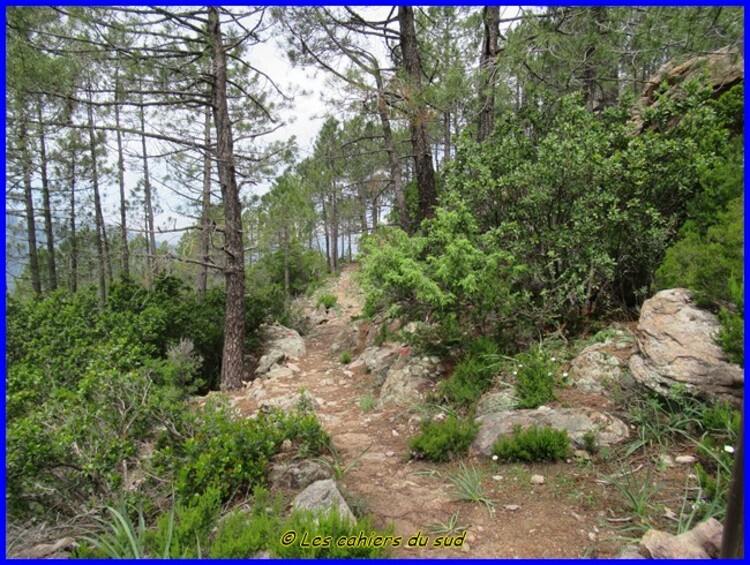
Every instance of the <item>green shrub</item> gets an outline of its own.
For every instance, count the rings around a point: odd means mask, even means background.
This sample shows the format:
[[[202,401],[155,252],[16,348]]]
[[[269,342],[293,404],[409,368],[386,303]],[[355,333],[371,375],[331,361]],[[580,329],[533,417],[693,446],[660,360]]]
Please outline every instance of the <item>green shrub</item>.
[[[555,399],[554,391],[556,366],[541,350],[532,350],[516,356],[516,365],[514,371],[517,380],[516,391],[519,401],[519,408],[536,408]]]
[[[486,338],[477,338],[467,345],[465,358],[454,369],[450,377],[439,384],[438,393],[441,399],[460,407],[472,406],[491,386],[498,367],[498,346],[493,340]]]
[[[416,458],[425,458],[431,461],[444,462],[465,454],[478,433],[478,424],[471,418],[462,420],[454,415],[450,415],[442,422],[423,422],[421,432],[410,441],[410,449]]]
[[[340,355],[339,360],[342,364],[348,364],[350,363],[352,359],[352,355],[349,351],[345,351]]]
[[[154,455],[154,464],[158,472],[174,478],[174,489],[178,496],[184,497],[202,493],[215,487],[220,493],[222,502],[234,496],[249,493],[255,487],[263,484],[269,458],[276,453],[285,438],[298,443],[298,450],[304,455],[318,455],[330,440],[313,414],[306,414],[301,411],[285,412],[274,410],[251,418],[239,419],[232,416],[226,402],[209,401],[195,418],[182,440],[162,445]]]
[[[321,295],[318,299],[316,306],[318,307],[322,305],[327,310],[333,307],[337,304],[338,299],[336,295],[327,293]]]
[[[535,426],[523,429],[519,426],[515,426],[512,436],[500,437],[493,446],[493,454],[501,460],[509,462],[524,461],[528,462],[535,461],[553,461],[567,457],[569,450],[569,438],[566,430],[556,430],[549,427],[542,428]]]

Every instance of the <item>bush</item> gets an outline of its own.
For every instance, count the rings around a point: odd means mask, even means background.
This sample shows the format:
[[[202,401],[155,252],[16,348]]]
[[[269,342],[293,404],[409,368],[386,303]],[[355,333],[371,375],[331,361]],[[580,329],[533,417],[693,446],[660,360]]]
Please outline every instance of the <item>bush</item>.
[[[535,426],[526,429],[516,426],[511,437],[501,437],[494,444],[492,450],[498,459],[509,462],[524,461],[528,462],[537,461],[553,461],[566,458],[569,451],[569,438],[566,430],[556,430],[549,427],[542,428]]]
[[[471,418],[462,421],[454,415],[450,415],[442,422],[429,422],[423,423],[421,433],[410,440],[410,446],[413,456],[437,462],[444,462],[465,454],[478,433],[478,424]]]
[[[347,351],[346,351],[341,354],[339,359],[342,364],[347,364],[351,362],[352,358],[351,353]]]
[[[316,307],[323,306],[327,310],[333,307],[337,304],[337,296],[329,293],[325,293],[320,296],[317,301]]]
[[[232,416],[226,403],[209,401],[183,433],[184,440],[163,442],[153,457],[156,470],[161,474],[174,478],[174,489],[178,496],[189,496],[202,493],[212,488],[219,490],[222,501],[251,492],[253,488],[264,483],[265,474],[270,457],[276,453],[284,439],[299,443],[298,449],[304,455],[317,455],[329,443],[329,436],[321,427],[314,414],[306,414],[302,411],[284,412],[276,410],[260,414],[254,418],[239,419]]]
[[[439,384],[438,394],[441,399],[459,407],[470,407],[491,387],[493,378],[497,371],[499,348],[495,341],[488,338],[481,337],[470,341],[466,347],[466,353],[464,358],[454,369],[450,377]]]
[[[536,408],[554,400],[555,396],[554,391],[556,366],[541,350],[532,350],[518,355],[515,359],[517,364],[514,371],[517,380],[516,391],[519,401],[519,408]]]

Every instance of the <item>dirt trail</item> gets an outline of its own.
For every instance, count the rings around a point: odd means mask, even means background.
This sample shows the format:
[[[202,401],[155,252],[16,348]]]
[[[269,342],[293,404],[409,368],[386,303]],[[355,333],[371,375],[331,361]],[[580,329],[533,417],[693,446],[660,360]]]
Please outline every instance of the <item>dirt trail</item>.
[[[399,408],[383,407],[366,410],[360,407],[359,400],[369,393],[377,400],[378,392],[363,369],[348,370],[331,351],[331,345],[350,320],[361,313],[362,299],[351,268],[344,271],[330,289],[338,298],[336,316],[306,336],[307,356],[295,363],[298,368],[291,377],[279,379],[273,388],[273,396],[284,396],[304,388],[322,404],[316,410],[320,420],[331,435],[345,465],[350,463],[364,450],[369,447],[356,466],[340,481],[352,500],[374,517],[375,526],[395,525],[396,535],[404,536],[404,546],[395,550],[395,556],[526,557],[577,557],[587,555],[610,556],[612,550],[594,551],[594,536],[601,536],[594,524],[603,522],[602,517],[564,496],[557,487],[559,475],[565,475],[570,487],[585,476],[569,464],[547,465],[539,469],[532,465],[500,466],[488,461],[470,461],[483,469],[485,494],[495,502],[495,511],[490,513],[484,505],[456,500],[447,473],[457,470],[458,465],[410,461],[408,443],[419,427],[419,416]],[[469,527],[462,550],[430,547],[439,534],[428,532],[428,525],[447,524],[455,512],[459,512],[457,525]],[[425,548],[406,548],[406,539],[420,531],[430,539]],[[256,402],[238,395],[236,407],[248,415],[257,409]],[[530,475],[537,472],[545,475],[548,484],[536,486],[529,482]],[[504,505],[519,505],[515,510],[506,509]]]

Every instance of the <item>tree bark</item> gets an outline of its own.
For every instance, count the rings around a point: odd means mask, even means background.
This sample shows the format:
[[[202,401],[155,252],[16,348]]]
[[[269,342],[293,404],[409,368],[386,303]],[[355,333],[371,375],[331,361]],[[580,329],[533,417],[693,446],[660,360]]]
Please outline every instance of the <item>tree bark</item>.
[[[37,248],[36,229],[31,180],[31,172],[32,166],[31,155],[28,144],[28,128],[26,116],[24,114],[21,119],[19,138],[19,146],[22,157],[22,169],[26,212],[27,234],[27,241],[29,256],[29,268],[31,279],[32,289],[35,294],[40,295],[42,290]],[[25,113],[25,108],[20,111]]]
[[[50,199],[50,190],[48,176],[46,142],[44,127],[42,107],[42,102],[40,98],[38,105],[39,134],[40,146],[40,169],[42,185],[43,205],[43,210],[46,240],[48,257],[47,256],[48,278],[49,290],[57,290],[56,261]]]
[[[210,219],[211,177],[211,155],[207,150],[204,155],[203,170],[203,189],[202,198],[201,221],[200,250],[202,264],[199,272],[197,288],[199,294],[205,294],[207,289],[208,267],[210,256],[210,242],[212,227]],[[208,105],[205,110],[204,127],[204,142],[207,147],[210,146],[211,136],[211,109]]]
[[[156,272],[156,249],[154,219],[152,200],[152,189],[150,181],[149,165],[145,131],[145,124],[144,107],[141,103],[139,113],[140,121],[143,170],[144,194],[144,207],[147,236],[147,269],[146,278],[148,286],[151,286]]]
[[[484,34],[483,48],[480,60],[480,67],[485,76],[482,92],[483,96],[483,104],[479,116],[477,135],[477,141],[482,142],[490,136],[494,128],[495,96],[497,58],[499,51],[498,45],[499,31],[499,6],[485,6],[483,10]]]
[[[399,6],[398,15],[400,35],[400,44],[403,60],[403,66],[409,81],[407,103],[415,172],[419,196],[417,223],[434,216],[434,209],[437,204],[437,199],[434,170],[427,127],[428,119],[426,105],[422,99],[423,94],[421,77],[422,70],[415,29],[413,7]]]
[[[238,187],[236,181],[233,146],[232,127],[227,105],[227,63],[218,11],[215,7],[208,7],[208,33],[212,51],[212,103],[216,136],[216,154],[219,178],[223,199],[226,229],[225,244],[226,261],[225,265],[226,293],[225,337],[223,351],[221,375],[221,389],[226,391],[242,387],[242,377],[244,353],[245,326],[244,289],[244,254],[242,229],[241,206]]]
[[[105,245],[106,234],[103,217],[99,187],[99,180],[96,150],[96,142],[94,129],[93,112],[92,104],[89,104],[87,108],[89,132],[89,148],[91,160],[91,170],[95,209],[96,241],[98,264],[98,278],[99,300],[100,308],[104,308],[106,301],[106,275],[108,258],[104,254],[108,252],[108,245]],[[88,98],[91,103],[91,89],[89,84]]]
[[[121,238],[121,243],[122,247],[121,252],[121,278],[129,278],[130,274],[129,267],[129,251],[127,235],[127,205],[125,191],[124,170],[125,172],[122,136],[120,129],[120,111],[119,104],[120,94],[119,71],[117,68],[115,82],[116,97],[115,110],[116,134],[118,158],[117,169],[118,167],[118,180],[120,196]]]
[[[410,233],[411,227],[404,191],[402,174],[397,152],[395,146],[392,130],[388,113],[388,109],[382,82],[382,78],[378,75],[376,78],[378,91],[377,94],[377,107],[384,136],[384,145],[388,158],[391,181],[393,185],[397,211],[399,220],[399,225],[405,232]]]

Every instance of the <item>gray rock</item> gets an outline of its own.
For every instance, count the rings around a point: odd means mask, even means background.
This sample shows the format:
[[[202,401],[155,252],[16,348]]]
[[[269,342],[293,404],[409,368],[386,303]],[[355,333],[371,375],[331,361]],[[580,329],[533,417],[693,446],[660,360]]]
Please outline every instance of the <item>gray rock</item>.
[[[680,288],[661,291],[643,304],[636,333],[639,353],[630,358],[629,367],[634,378],[638,383],[659,394],[667,395],[675,385],[681,385],[689,392],[705,398],[728,402],[738,408],[743,396],[744,375],[740,367],[728,362],[722,350],[714,341],[720,327],[715,315],[695,307],[689,291]]]
[[[296,496],[292,503],[293,510],[304,509],[310,510],[317,513],[334,511],[339,513],[342,518],[355,524],[356,519],[340,492],[335,482],[331,479],[317,481],[311,484],[303,491]]]
[[[257,376],[261,376],[267,373],[273,366],[283,362],[286,358],[286,354],[282,351],[278,349],[272,349],[266,354],[262,356],[256,369],[255,373]]]
[[[284,411],[292,411],[301,406],[309,411],[317,410],[321,405],[321,401],[312,395],[307,391],[303,391],[264,400],[260,404],[261,409],[275,408]]]
[[[269,473],[269,480],[273,489],[284,488],[298,489],[307,487],[314,482],[331,478],[331,471],[322,464],[316,461],[308,460],[303,460],[295,463],[278,463],[271,466]]]
[[[499,437],[512,435],[514,427],[519,425],[523,428],[534,426],[547,427],[567,431],[573,445],[578,448],[585,448],[584,436],[591,431],[595,434],[598,446],[608,446],[625,440],[629,436],[628,427],[616,417],[588,408],[577,408],[553,409],[543,406],[533,410],[518,410],[484,415],[476,419],[481,426],[477,436],[471,447],[476,454],[492,455],[492,446]]]
[[[399,350],[395,347],[368,347],[359,356],[358,361],[362,362],[369,373],[373,374],[375,386],[381,386],[384,382],[389,371],[399,357]],[[359,366],[356,362],[351,364],[354,369]]]
[[[380,398],[381,404],[393,404],[398,406],[407,407],[423,401],[427,392],[431,387],[434,378],[439,372],[440,368],[428,358],[402,358],[389,371],[381,389]]]
[[[545,480],[544,476],[540,475],[532,475],[529,481],[533,484],[539,485],[544,484]]]
[[[679,464],[688,465],[694,463],[695,463],[696,459],[697,458],[691,455],[683,455],[675,457],[674,461]]]
[[[293,376],[293,371],[289,368],[284,366],[278,365],[273,365],[268,372],[261,376],[262,379],[266,379],[270,380],[274,379],[287,378]]]
[[[482,396],[477,403],[477,416],[481,416],[510,410],[514,409],[517,403],[517,399],[514,386],[498,392],[490,392]]]
[[[359,340],[359,327],[356,325],[351,325],[344,328],[336,337],[330,349],[332,354],[338,355],[344,352],[353,352],[357,347]]]
[[[586,392],[595,393],[603,393],[609,384],[619,382],[622,376],[621,364],[620,359],[604,350],[612,348],[612,344],[606,342],[594,344],[582,350],[576,358],[572,361],[570,369],[570,378],[575,386]]]

